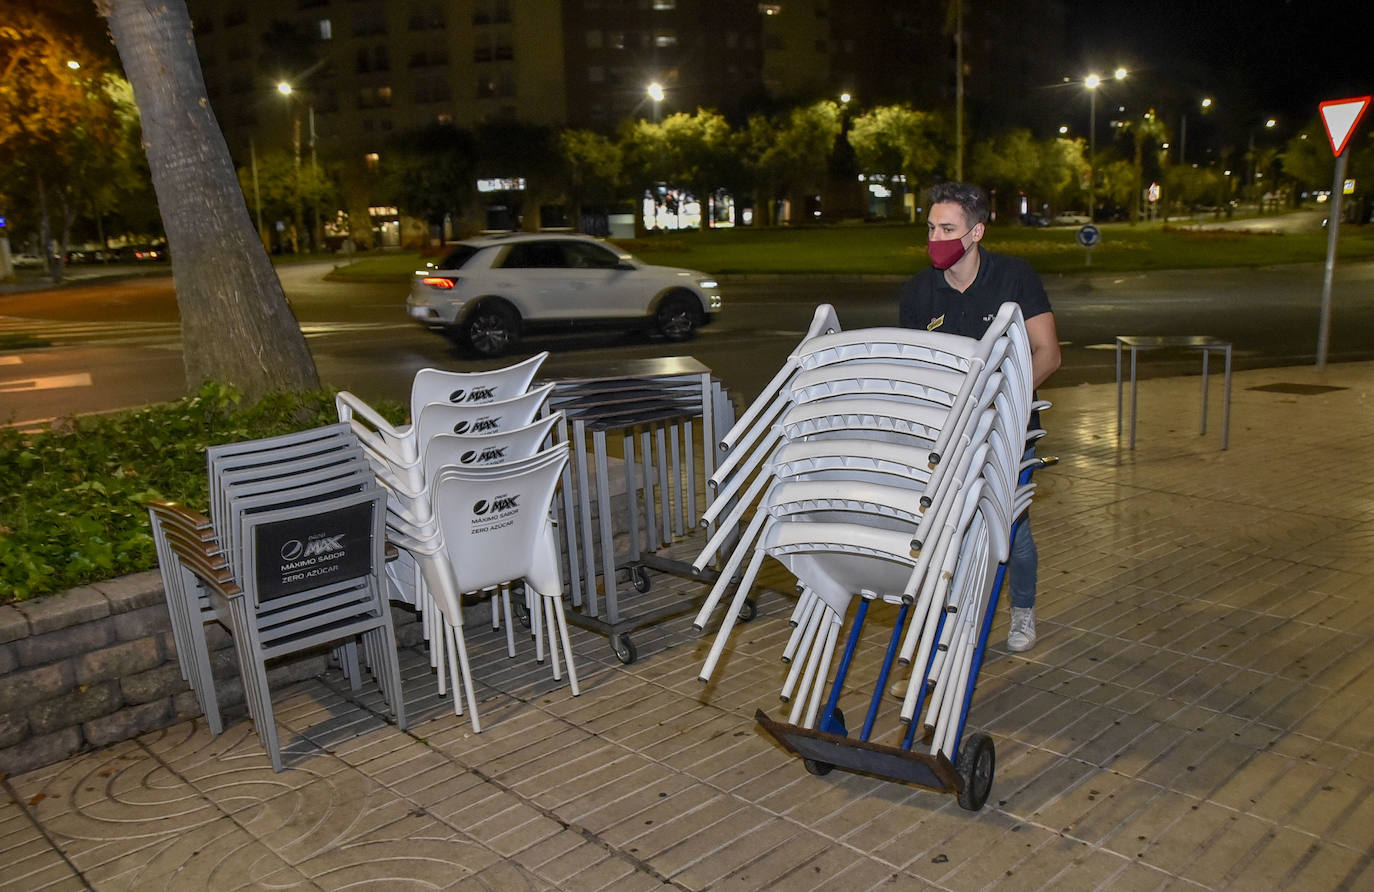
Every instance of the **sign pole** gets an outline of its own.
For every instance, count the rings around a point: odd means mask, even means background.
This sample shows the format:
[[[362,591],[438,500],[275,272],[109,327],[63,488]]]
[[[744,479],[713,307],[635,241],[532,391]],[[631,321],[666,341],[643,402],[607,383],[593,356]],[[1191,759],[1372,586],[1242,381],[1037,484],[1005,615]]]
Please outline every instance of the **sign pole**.
[[[1324,369],[1327,362],[1332,306],[1331,296],[1342,208],[1343,189],[1349,151],[1348,147],[1336,157],[1335,172],[1327,222],[1328,240],[1321,297],[1316,363],[1317,369]]]
[[[1319,111],[1336,161],[1327,222],[1328,234],[1328,245],[1321,299],[1316,365],[1319,370],[1325,369],[1328,355],[1331,314],[1331,294],[1337,246],[1349,142],[1373,97],[1368,95],[1344,99],[1332,100],[1319,103]]]

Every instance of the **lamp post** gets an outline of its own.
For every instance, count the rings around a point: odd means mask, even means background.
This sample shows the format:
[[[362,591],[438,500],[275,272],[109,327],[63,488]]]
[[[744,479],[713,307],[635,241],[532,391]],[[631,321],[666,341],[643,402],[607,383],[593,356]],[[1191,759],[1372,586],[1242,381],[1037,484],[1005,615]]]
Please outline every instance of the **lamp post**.
[[[1090,175],[1088,201],[1088,215],[1090,222],[1095,222],[1095,139],[1096,135],[1095,120],[1096,97],[1097,89],[1102,85],[1102,77],[1096,74],[1090,74],[1082,82],[1089,92],[1090,102],[1090,154],[1089,161]],[[1115,80],[1124,80],[1128,73],[1124,67],[1117,67],[1114,72],[1113,76]]]
[[[1259,212],[1263,215],[1264,205],[1262,194],[1258,191],[1257,184],[1258,174],[1255,153],[1255,133],[1260,125],[1256,124],[1250,128],[1248,136],[1248,149],[1247,154],[1250,168],[1249,173],[1249,186],[1256,194]],[[1265,129],[1273,129],[1277,123],[1274,118],[1267,118],[1262,125]]]
[[[302,215],[300,170],[301,164],[301,123],[298,104],[294,100],[294,90],[290,82],[282,81],[277,86],[279,93],[292,101],[293,117],[293,145],[294,157],[297,240],[303,225]],[[316,132],[313,103],[307,103],[310,164],[312,175],[317,172]],[[318,208],[312,198],[312,215],[315,219],[312,224],[311,239],[312,247],[317,249],[320,241]]]

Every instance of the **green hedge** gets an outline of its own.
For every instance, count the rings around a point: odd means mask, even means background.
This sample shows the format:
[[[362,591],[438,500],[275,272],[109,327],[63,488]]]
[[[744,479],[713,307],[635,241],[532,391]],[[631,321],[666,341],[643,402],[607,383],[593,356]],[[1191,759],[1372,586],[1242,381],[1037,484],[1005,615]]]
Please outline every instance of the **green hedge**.
[[[210,445],[275,435],[337,422],[332,393],[272,395],[250,404],[234,389],[208,382],[197,394],[177,402],[125,413],[65,419],[49,431],[34,434],[0,428],[0,600],[23,600],[157,566],[148,518],[141,503],[154,499],[174,500],[204,512],[207,505],[205,450]],[[404,408],[397,404],[377,407],[393,420],[404,416]]]

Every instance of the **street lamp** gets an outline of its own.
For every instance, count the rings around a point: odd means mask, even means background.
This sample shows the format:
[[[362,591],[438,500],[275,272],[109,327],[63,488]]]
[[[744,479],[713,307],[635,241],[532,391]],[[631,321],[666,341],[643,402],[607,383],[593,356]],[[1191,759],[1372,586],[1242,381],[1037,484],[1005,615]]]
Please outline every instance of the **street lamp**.
[[[657,82],[651,82],[648,86],[646,91],[649,99],[653,102],[654,112],[654,121],[658,124],[660,117],[660,103],[664,100],[665,96],[664,88]]]
[[[1181,116],[1179,147],[1179,161],[1180,165],[1186,164],[1187,115],[1185,111]],[[1204,97],[1200,102],[1201,113],[1206,114],[1211,108],[1213,104],[1212,98],[1208,97]]]
[[[297,251],[299,251],[299,234],[303,226],[301,199],[301,182],[300,177],[301,155],[301,141],[299,107],[294,101],[294,90],[290,82],[282,81],[277,84],[277,91],[284,97],[293,101],[293,140],[296,204],[295,211],[297,234]],[[312,103],[307,103],[311,172],[315,172],[317,167],[315,117]],[[311,207],[316,219],[312,229],[311,240],[318,247],[315,229],[318,229],[318,208]]]
[[[1090,100],[1090,151],[1089,164],[1090,172],[1088,202],[1088,215],[1090,222],[1095,220],[1095,138],[1096,134],[1095,125],[1096,93],[1102,82],[1102,77],[1096,74],[1090,74],[1082,82],[1089,92]],[[1124,67],[1117,67],[1114,72],[1114,79],[1119,80],[1126,79],[1128,72]]]

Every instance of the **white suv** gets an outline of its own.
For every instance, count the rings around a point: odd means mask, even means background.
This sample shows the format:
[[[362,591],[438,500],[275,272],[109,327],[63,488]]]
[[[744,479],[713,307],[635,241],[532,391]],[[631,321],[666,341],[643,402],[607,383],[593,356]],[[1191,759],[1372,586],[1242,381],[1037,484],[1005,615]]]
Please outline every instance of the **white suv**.
[[[645,264],[601,240],[582,235],[545,233],[491,236],[461,241],[441,261],[415,273],[407,305],[408,315],[418,323],[442,331],[479,354],[493,357],[509,350],[523,332],[615,327],[649,329],[671,340],[685,340],[722,308],[717,281],[700,272]]]

